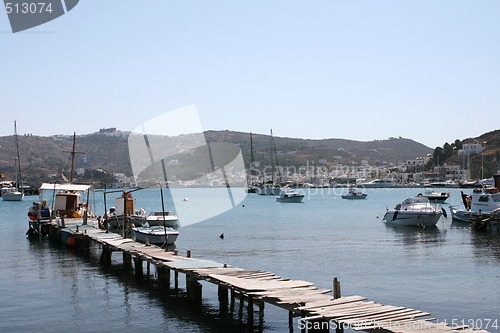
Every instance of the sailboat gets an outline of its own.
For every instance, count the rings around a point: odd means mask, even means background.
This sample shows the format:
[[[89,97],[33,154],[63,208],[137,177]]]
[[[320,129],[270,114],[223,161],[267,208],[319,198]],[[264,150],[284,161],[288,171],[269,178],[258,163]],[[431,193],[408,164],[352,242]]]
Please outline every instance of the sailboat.
[[[280,195],[281,189],[279,183],[275,181],[275,168],[273,154],[276,159],[276,163],[278,168],[279,173],[279,168],[276,149],[273,136],[272,129],[271,130],[271,173],[271,181],[265,181],[265,174],[263,174],[263,178],[262,187],[257,190],[257,194],[262,195]]]
[[[247,193],[255,193],[258,191],[258,187],[255,183],[254,174],[254,167],[255,163],[253,145],[253,137],[251,131],[250,134],[250,140],[251,152],[250,150],[251,155],[251,159],[250,170],[247,174],[248,178],[247,179]]]
[[[14,122],[15,143],[17,152],[16,165],[16,186],[5,187],[1,189],[2,199],[5,201],[22,201],[24,198],[23,185],[21,173],[20,155],[19,150],[17,130],[17,125],[15,120]]]

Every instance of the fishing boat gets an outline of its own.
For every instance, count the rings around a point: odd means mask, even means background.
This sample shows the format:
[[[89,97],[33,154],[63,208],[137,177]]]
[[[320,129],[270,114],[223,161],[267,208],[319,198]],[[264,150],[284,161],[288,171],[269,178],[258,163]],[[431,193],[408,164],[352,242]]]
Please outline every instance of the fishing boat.
[[[277,203],[278,202],[301,203],[304,199],[304,195],[299,193],[296,191],[292,189],[285,189],[280,192],[280,194],[276,199]]]
[[[424,227],[436,225],[438,221],[443,214],[443,210],[432,204],[430,202],[426,197],[420,196],[405,199],[402,203],[396,205],[394,209],[387,210],[383,219],[386,224],[408,226],[417,226]]]
[[[126,218],[128,224],[138,227],[140,227],[144,225],[146,221],[146,211],[141,208],[136,208],[136,199],[132,195],[132,191],[123,191],[121,195],[116,198],[115,202],[116,206],[110,208],[107,214],[108,227],[113,228],[119,228],[124,226],[124,222]]]
[[[146,223],[149,227],[158,226],[162,226],[174,228],[178,228],[179,227],[179,223],[178,216],[171,211],[151,211],[149,215],[146,218],[145,225]]]
[[[14,133],[15,143],[17,155],[15,166],[16,174],[16,186],[13,185],[1,188],[1,194],[2,200],[7,201],[22,201],[24,198],[23,185],[21,172],[21,168],[19,148],[17,130],[17,125],[15,120],[14,123]]]
[[[422,195],[422,193],[417,194],[420,196],[423,196],[429,199],[430,202],[437,203],[444,203],[450,196],[450,192],[437,192],[430,190],[429,191],[425,191]]]
[[[459,221],[473,223],[477,221],[486,219],[491,220],[498,220],[500,215],[500,174],[493,175],[494,183],[494,187],[483,188],[481,192],[474,192],[470,194],[461,193],[463,208],[459,208],[450,205],[449,207],[453,221]]]
[[[177,239],[179,232],[169,227],[154,226],[156,227],[132,227],[132,238],[137,241],[142,243],[159,245],[166,244],[170,244],[174,243]]]
[[[350,189],[349,187],[348,193],[341,196],[344,199],[349,199],[353,200],[360,199],[365,199],[367,196],[367,194],[362,192],[362,191],[353,187],[351,187]]]

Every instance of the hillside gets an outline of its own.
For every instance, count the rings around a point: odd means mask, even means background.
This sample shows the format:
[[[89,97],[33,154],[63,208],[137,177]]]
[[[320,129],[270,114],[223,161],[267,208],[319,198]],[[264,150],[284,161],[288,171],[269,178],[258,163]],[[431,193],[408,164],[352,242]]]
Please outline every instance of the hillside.
[[[281,137],[274,137],[279,162],[280,166],[296,166],[315,165],[334,162],[346,165],[360,164],[363,160],[372,165],[388,165],[432,153],[432,149],[410,139],[396,138],[366,142],[340,139],[331,139],[317,140]],[[56,179],[61,179],[61,172],[67,176],[71,163],[72,136],[60,136],[43,137],[32,135],[19,135],[19,142],[23,174],[23,178],[29,183],[36,186],[42,182],[49,180],[49,175],[57,175]],[[94,180],[100,177],[107,182],[111,173],[123,173],[130,176],[132,172],[128,152],[128,133],[119,131],[102,131],[94,134],[77,135],[75,167],[96,170],[100,169],[108,173],[93,172],[91,176]],[[246,166],[250,164],[250,133],[227,131],[206,131],[205,136],[209,142],[226,142],[240,145]],[[0,172],[5,174],[5,179],[15,179],[14,163],[15,153],[13,136],[0,137]],[[269,135],[253,134],[254,160],[264,165],[270,164],[271,152],[271,139]]]
[[[471,179],[489,178],[493,174],[500,173],[500,130],[494,130],[496,131],[487,132],[476,138],[467,138],[462,140],[463,143],[478,143],[485,147],[485,149],[483,153],[479,155],[472,155],[470,161]],[[454,154],[446,163],[451,164],[460,165],[464,168],[467,168],[468,161],[462,156]]]

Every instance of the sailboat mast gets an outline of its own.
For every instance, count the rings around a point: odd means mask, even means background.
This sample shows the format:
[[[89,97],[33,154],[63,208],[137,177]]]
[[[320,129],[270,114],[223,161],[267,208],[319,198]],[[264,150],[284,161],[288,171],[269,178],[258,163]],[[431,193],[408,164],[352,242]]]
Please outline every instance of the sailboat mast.
[[[73,144],[71,153],[72,157],[71,167],[70,178],[70,183],[73,183],[74,175],[74,168],[75,158],[76,150],[75,152],[76,140],[76,132],[74,132],[73,140]]]
[[[271,162],[272,172],[271,177],[273,187],[274,185],[274,168],[273,151],[273,133],[271,128],[270,132],[271,138]]]
[[[255,160],[254,162],[253,140],[252,132],[250,132],[250,144],[251,152],[250,152],[251,157],[250,172],[250,179],[249,183],[253,184],[253,178],[254,172],[253,168]]]
[[[16,179],[16,183],[17,187],[23,189],[23,184],[21,170],[20,156],[18,140],[17,128],[17,124],[15,120],[14,122],[14,126],[15,140],[17,155],[17,163],[18,173],[17,175],[18,179]]]

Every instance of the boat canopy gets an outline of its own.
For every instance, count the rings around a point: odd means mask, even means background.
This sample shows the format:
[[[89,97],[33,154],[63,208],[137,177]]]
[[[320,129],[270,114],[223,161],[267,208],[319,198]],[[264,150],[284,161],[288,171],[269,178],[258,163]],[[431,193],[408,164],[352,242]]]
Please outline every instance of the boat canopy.
[[[40,190],[55,190],[76,191],[84,191],[88,190],[91,186],[92,185],[74,184],[59,184],[43,183],[40,188]]]

